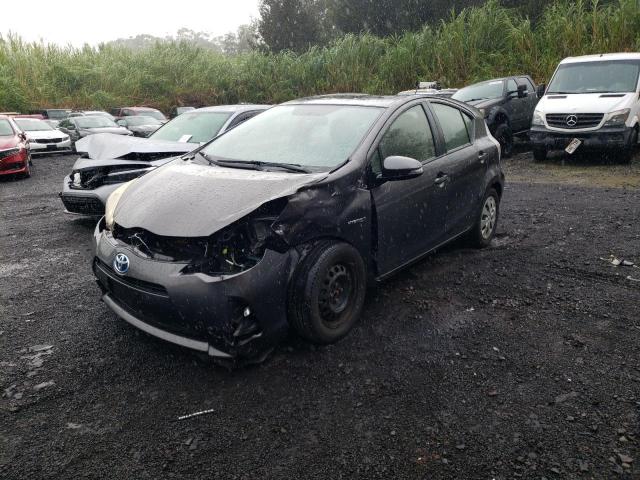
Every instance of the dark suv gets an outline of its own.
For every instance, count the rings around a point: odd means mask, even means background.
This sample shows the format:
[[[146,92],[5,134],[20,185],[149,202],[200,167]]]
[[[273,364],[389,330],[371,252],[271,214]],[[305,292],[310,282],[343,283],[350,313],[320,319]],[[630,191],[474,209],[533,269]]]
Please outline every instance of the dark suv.
[[[522,75],[495,79],[474,84],[461,89],[451,97],[477,107],[483,115],[492,135],[499,141],[502,149],[503,156],[508,156],[512,153],[514,135],[528,132],[536,105],[544,92],[544,86],[536,87],[531,77]]]

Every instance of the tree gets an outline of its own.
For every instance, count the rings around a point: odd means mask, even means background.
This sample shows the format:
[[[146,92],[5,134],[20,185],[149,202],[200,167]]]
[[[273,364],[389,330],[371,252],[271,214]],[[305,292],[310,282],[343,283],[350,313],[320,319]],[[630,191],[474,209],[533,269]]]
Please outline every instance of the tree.
[[[295,52],[303,52],[312,45],[321,44],[327,39],[324,30],[324,20],[326,16],[325,0],[261,0],[259,7],[260,17],[258,29],[262,41],[268,50],[275,52],[286,50],[291,50]]]

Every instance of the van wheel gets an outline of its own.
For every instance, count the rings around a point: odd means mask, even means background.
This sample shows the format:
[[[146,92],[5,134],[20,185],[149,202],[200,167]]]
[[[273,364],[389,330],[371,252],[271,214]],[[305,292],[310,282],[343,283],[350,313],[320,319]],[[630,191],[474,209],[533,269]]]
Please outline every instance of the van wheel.
[[[497,128],[494,136],[499,143],[501,147],[502,158],[507,158],[511,156],[513,152],[513,134],[510,127],[507,123],[501,123]]]
[[[535,162],[542,162],[546,160],[547,156],[547,151],[545,148],[535,147],[533,149],[533,157]]]
[[[627,164],[631,163],[633,157],[634,151],[638,145],[638,126],[636,126],[633,131],[631,135],[629,140],[629,144],[621,151],[620,156],[620,162],[623,164]]]
[[[496,231],[499,215],[499,210],[500,198],[497,192],[494,188],[490,188],[485,194],[476,222],[469,233],[469,238],[471,245],[477,248],[485,248],[491,243]]]
[[[288,309],[289,322],[301,337],[313,343],[322,344],[334,343],[346,335],[352,328],[359,317],[363,307],[366,290],[366,271],[364,262],[356,249],[346,243],[329,241],[322,241],[310,246],[310,250],[297,268],[289,288]]]

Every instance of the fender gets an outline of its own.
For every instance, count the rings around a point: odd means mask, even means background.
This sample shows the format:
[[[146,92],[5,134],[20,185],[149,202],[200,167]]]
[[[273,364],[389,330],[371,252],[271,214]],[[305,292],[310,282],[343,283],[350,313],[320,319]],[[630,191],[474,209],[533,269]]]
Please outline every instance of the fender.
[[[486,119],[486,122],[490,129],[491,133],[494,133],[497,126],[496,122],[496,118],[501,114],[507,119],[507,124],[511,127],[509,116],[505,109],[500,105],[496,105],[490,108],[489,113]]]

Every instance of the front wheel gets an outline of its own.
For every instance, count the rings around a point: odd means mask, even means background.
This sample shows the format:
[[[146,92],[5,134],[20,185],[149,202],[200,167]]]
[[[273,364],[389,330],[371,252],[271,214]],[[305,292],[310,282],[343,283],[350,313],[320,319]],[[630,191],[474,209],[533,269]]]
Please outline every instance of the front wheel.
[[[547,156],[547,151],[545,148],[535,147],[533,149],[533,157],[535,162],[542,162],[546,160]]]
[[[621,152],[620,156],[620,160],[622,164],[627,164],[631,163],[635,149],[638,145],[638,127],[636,126],[633,131],[629,139],[629,143]]]
[[[322,241],[310,246],[307,254],[298,267],[290,286],[288,312],[289,322],[301,337],[313,343],[322,344],[334,343],[346,335],[352,328],[358,319],[363,308],[366,290],[366,271],[364,262],[356,249],[346,243],[330,241]]]
[[[513,143],[514,143],[512,130],[507,123],[503,123],[497,127],[496,131],[494,136],[499,143],[501,147],[502,158],[507,158],[511,156],[513,152]]]
[[[490,188],[486,193],[483,199],[481,209],[476,221],[469,234],[469,239],[472,245],[478,248],[483,248],[488,246],[494,237],[498,222],[500,197],[494,188]]]

